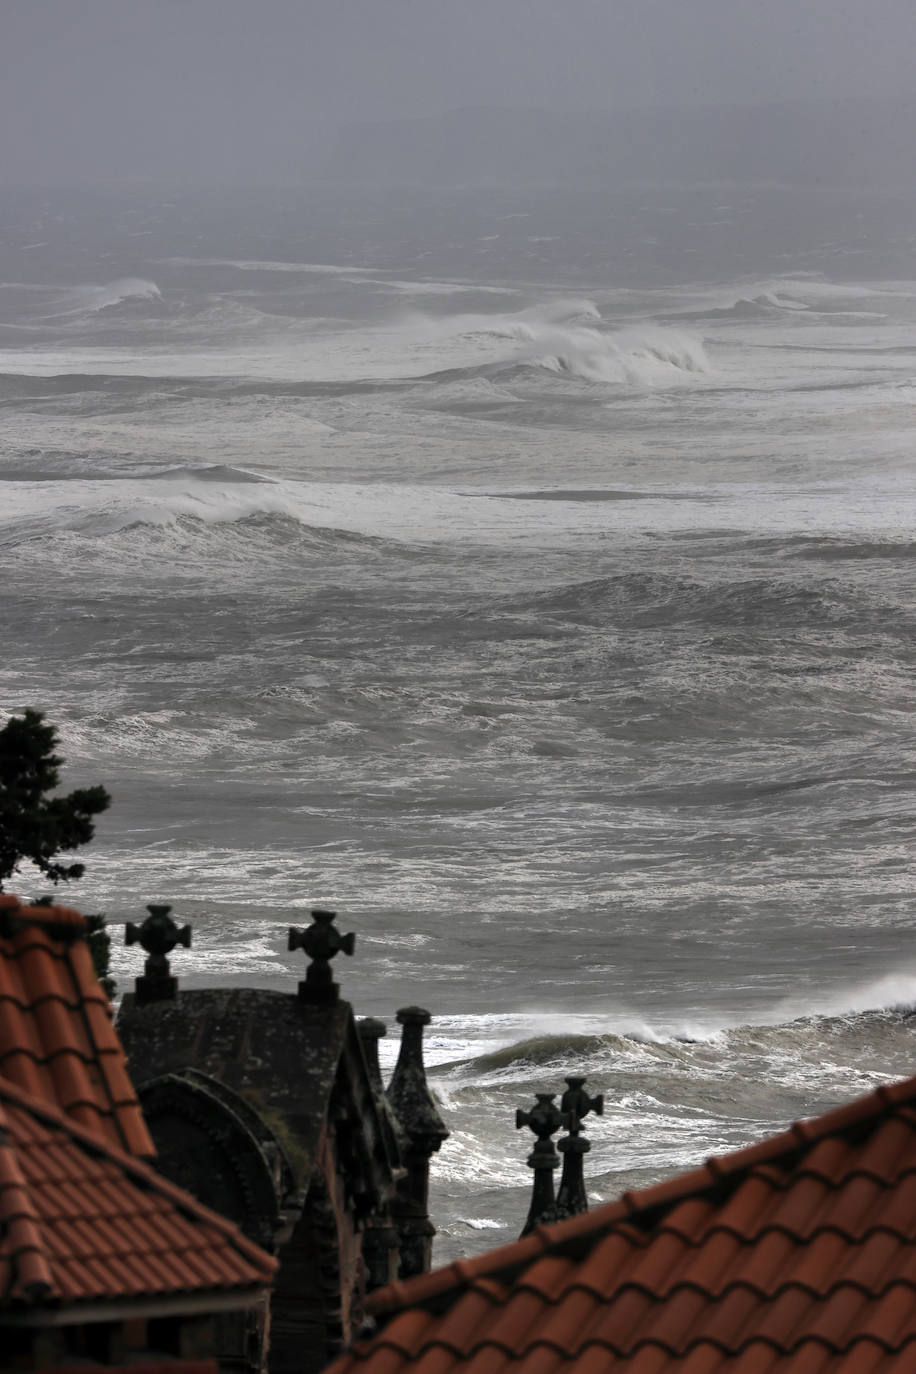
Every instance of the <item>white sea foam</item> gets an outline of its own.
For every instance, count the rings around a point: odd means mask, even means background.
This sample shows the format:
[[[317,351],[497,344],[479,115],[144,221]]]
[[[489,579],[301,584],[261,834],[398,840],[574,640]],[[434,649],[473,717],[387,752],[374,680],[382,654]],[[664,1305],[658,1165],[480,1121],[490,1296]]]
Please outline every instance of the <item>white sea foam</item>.
[[[393,279],[370,276],[361,277],[361,283],[376,287],[381,286],[405,295],[426,296],[482,295],[507,296],[517,295],[517,288],[457,281],[417,280]]]
[[[278,949],[278,931],[276,923],[263,922],[255,929],[250,922],[237,922],[230,919],[211,924],[197,919],[194,926],[194,948],[182,962],[182,973],[185,979],[203,976],[209,980],[283,978],[287,970]],[[116,941],[112,949],[112,970],[124,989],[131,985],[129,980],[141,973],[143,968],[142,951],[128,949]]]
[[[834,988],[822,996],[807,1002],[805,1010],[823,1015],[840,1016],[870,1011],[900,1008],[916,1008],[916,974],[900,971],[845,988]]]
[[[468,541],[510,547],[521,543],[562,542],[574,534],[578,541],[637,533],[650,525],[654,531],[731,530],[738,528],[770,533],[804,528],[808,534],[854,531],[858,534],[908,532],[915,482],[905,475],[874,480],[866,493],[855,483],[833,482],[801,490],[770,484],[734,485],[727,494],[689,485],[634,489],[640,500],[621,499],[623,487],[614,487],[614,500],[587,499],[513,500],[513,492],[397,482],[331,483],[283,479],[239,480],[206,471],[200,475],[101,480],[5,481],[0,537],[22,544],[67,532],[98,542],[127,529],[176,526],[188,518],[207,527],[231,526],[255,516],[282,516],[312,530],[333,530],[408,544]],[[74,548],[49,545],[43,556],[64,560],[76,556]],[[287,559],[282,542],[274,550],[278,567]],[[158,547],[149,554],[159,560],[164,550]],[[270,550],[258,549],[259,564]]]
[[[356,276],[368,273],[372,269],[351,265],[252,259],[239,259],[219,257],[197,257],[175,256],[159,260],[164,264],[193,267],[206,266],[219,266],[228,267],[241,271],[313,274],[335,276]]]

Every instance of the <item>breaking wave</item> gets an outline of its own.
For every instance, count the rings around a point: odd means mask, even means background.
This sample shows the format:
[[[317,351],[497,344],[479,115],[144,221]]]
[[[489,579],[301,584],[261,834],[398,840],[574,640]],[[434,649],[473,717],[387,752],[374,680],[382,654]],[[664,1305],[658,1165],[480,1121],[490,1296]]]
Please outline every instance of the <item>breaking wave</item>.
[[[529,331],[530,349],[523,354],[523,359],[552,372],[569,375],[591,382],[642,387],[672,384],[709,371],[709,363],[702,342],[685,333],[659,328],[607,333],[590,328],[558,330]]]
[[[102,286],[85,288],[88,294],[87,308],[97,310],[107,308],[130,298],[158,299],[162,296],[160,290],[154,282],[141,278],[122,278]]]
[[[595,302],[575,299],[549,302],[511,314],[461,314],[438,319],[414,317],[404,325],[414,333],[418,354],[452,354],[437,371],[426,374],[426,380],[455,379],[458,375],[480,373],[498,377],[512,368],[539,369],[593,383],[644,387],[676,385],[711,370],[702,340],[680,329],[647,323],[625,328],[608,328]]]
[[[597,1085],[601,1074],[640,1072],[650,1085],[652,1076],[674,1073],[694,1075],[706,1081],[765,1070],[771,1081],[792,1085],[840,1072],[892,1078],[892,1065],[908,1054],[916,1008],[916,978],[903,976],[881,980],[850,995],[851,1007],[769,1023],[722,1027],[687,1027],[680,1031],[657,1032],[649,1027],[609,1030],[603,1033],[539,1035],[442,1067],[450,1076],[493,1084],[541,1076],[561,1084],[564,1073],[578,1072],[591,1076]]]
[[[691,314],[688,318],[715,320],[722,319],[753,319],[769,318],[782,312],[806,312],[811,308],[803,302],[780,296],[774,292],[765,292],[753,297],[740,297],[728,306],[708,308],[708,310]]]
[[[116,279],[108,283],[88,283],[77,286],[67,291],[59,313],[63,315],[78,315],[95,314],[133,299],[156,301],[161,299],[160,288],[153,282],[143,278],[128,277]]]

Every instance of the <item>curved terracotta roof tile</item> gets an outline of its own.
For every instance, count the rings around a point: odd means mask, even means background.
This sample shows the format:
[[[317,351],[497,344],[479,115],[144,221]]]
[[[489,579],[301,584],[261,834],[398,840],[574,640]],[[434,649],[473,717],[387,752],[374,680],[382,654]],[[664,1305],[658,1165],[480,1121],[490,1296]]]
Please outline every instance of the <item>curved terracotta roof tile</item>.
[[[676,1197],[672,1199],[674,1205],[665,1219],[666,1229],[678,1234],[685,1242],[690,1243],[713,1221],[717,1219],[715,1207],[703,1196],[694,1196],[681,1201]]]

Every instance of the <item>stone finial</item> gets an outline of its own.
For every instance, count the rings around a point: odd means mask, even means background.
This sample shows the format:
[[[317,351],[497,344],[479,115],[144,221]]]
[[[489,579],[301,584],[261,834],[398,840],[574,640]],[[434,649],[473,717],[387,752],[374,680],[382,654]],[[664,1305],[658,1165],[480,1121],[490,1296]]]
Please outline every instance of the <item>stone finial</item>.
[[[581,1133],[581,1120],[592,1111],[597,1115],[603,1115],[604,1103],[603,1094],[592,1098],[584,1090],[585,1077],[581,1076],[566,1077],[567,1089],[561,1098],[561,1107],[569,1116],[569,1134],[558,1142],[558,1148],[563,1157],[563,1170],[556,1201],[558,1214],[563,1217],[575,1215],[588,1210],[588,1202],[584,1181],[584,1155],[592,1149],[590,1143]]]
[[[537,1138],[527,1163],[534,1173],[531,1205],[521,1235],[525,1236],[539,1225],[558,1219],[559,1214],[554,1193],[553,1172],[559,1166],[560,1160],[551,1138],[561,1128],[568,1129],[571,1121],[570,1114],[556,1107],[554,1100],[556,1094],[536,1093],[536,1106],[529,1111],[516,1110],[516,1130],[528,1125]]]
[[[135,979],[135,994],[138,1003],[142,1004],[160,1000],[172,1000],[176,995],[179,980],[170,974],[170,965],[167,956],[178,945],[191,948],[191,927],[187,924],[179,928],[170,915],[171,909],[169,905],[151,904],[146,907],[149,914],[140,926],[132,922],[126,922],[125,942],[128,947],[138,942],[147,953],[143,975]]]
[[[423,1008],[412,1006],[398,1010],[397,1019],[403,1028],[398,1060],[386,1093],[398,1125],[406,1176],[399,1181],[391,1210],[398,1231],[400,1254],[399,1277],[404,1279],[429,1270],[435,1229],[428,1215],[428,1194],[430,1159],[449,1135],[428,1086],[423,1060],[422,1039],[423,1029],[431,1020],[430,1013]]]
[[[322,909],[312,909],[311,914],[314,924],[303,929],[289,928],[288,949],[292,951],[301,948],[312,961],[307,968],[305,981],[298,984],[298,996],[304,1002],[314,1004],[327,1004],[336,1002],[339,998],[340,987],[333,981],[330,961],[340,951],[351,957],[355,946],[355,934],[342,935],[333,924],[336,913]]]
[[[387,1095],[402,1130],[412,1147],[429,1156],[438,1150],[449,1133],[440,1116],[428,1086],[423,1058],[422,1036],[424,1027],[433,1019],[428,1011],[419,1007],[411,1006],[399,1009],[395,1017],[403,1029],[397,1062],[388,1087]]]

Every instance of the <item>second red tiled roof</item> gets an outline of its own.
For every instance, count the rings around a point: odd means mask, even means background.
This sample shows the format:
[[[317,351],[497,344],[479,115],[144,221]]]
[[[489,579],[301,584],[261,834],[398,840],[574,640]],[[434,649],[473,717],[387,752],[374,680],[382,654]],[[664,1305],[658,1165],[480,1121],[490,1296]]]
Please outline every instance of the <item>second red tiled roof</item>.
[[[16,896],[0,892],[0,1074],[33,1095],[57,1105],[74,1120],[112,1144],[137,1155],[150,1157],[156,1153],[126,1069],[126,1058],[111,1019],[109,1004],[97,980],[85,938],[86,922],[77,910],[61,906],[22,906]]]
[[[237,1226],[209,1210],[134,1157],[100,1142],[97,1133],[79,1126],[55,1108],[0,1078],[0,1308],[11,1303],[90,1302],[258,1289],[271,1281],[277,1262],[245,1238]]]
[[[792,1374],[903,1374],[916,1369],[916,1079],[912,1079],[691,1172],[563,1223],[542,1228],[520,1242],[376,1293],[368,1304],[385,1324],[379,1335],[354,1347],[327,1374],[648,1374],[763,1374],[791,1369]]]

